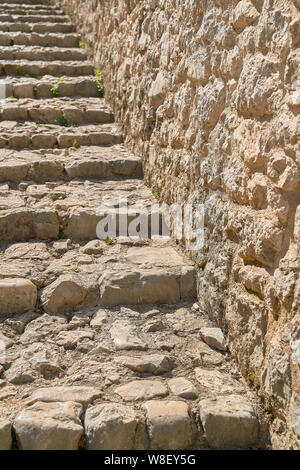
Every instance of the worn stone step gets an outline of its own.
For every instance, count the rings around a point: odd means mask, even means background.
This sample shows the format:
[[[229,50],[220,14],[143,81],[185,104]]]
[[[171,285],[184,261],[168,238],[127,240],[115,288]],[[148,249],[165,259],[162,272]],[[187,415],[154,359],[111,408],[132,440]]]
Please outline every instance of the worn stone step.
[[[81,180],[77,179],[67,182],[62,180],[36,184],[31,181],[21,182],[16,188],[13,184],[3,185],[0,189],[0,236],[2,241],[22,241],[34,238],[50,239],[55,238],[52,226],[48,225],[49,231],[49,236],[40,237],[33,235],[30,229],[31,220],[39,217],[39,213],[46,208],[56,215],[61,230],[69,237],[75,240],[92,240],[98,237],[105,239],[120,235],[125,236],[135,234],[146,239],[161,234],[157,232],[157,227],[161,228],[162,220],[162,210],[149,189],[144,186],[142,181],[137,179],[97,180]],[[69,161],[62,163],[60,167],[47,163],[44,169],[54,176],[59,171],[62,175],[64,167],[63,163],[68,166],[65,171],[75,175],[81,170]],[[103,236],[98,223],[106,221],[107,216],[115,216],[115,233],[106,234],[107,230],[103,225]],[[125,227],[120,228],[121,221],[126,223]],[[26,214],[30,215],[28,223]],[[150,233],[153,226],[153,234]]]
[[[12,23],[8,22],[0,22],[0,31],[8,32],[39,33],[43,34],[48,33],[65,33],[65,34],[74,32],[74,26],[70,23],[48,23],[45,21],[42,23],[24,23],[16,22]]]
[[[45,182],[61,180],[70,180],[73,178],[90,179],[133,178],[142,176],[142,169],[141,160],[137,157],[131,154],[122,146],[115,146],[107,148],[95,147],[94,146],[76,149],[48,151],[45,154],[37,151],[23,151],[19,152],[6,149],[0,149],[0,182],[15,182],[28,181]]]
[[[17,5],[7,5],[1,4],[0,7],[0,14],[1,16],[10,15],[18,15],[25,16],[23,15],[35,16],[48,15],[52,16],[54,15],[58,15],[62,16],[63,15],[63,11],[58,9],[44,8],[40,6],[35,6],[35,7],[28,5],[22,5],[22,7],[18,7]]]
[[[67,61],[51,61],[51,62],[27,60],[0,60],[0,75],[29,76],[42,76],[46,75],[59,76],[79,76],[94,75],[94,68],[93,64],[89,62]]]
[[[76,99],[64,98],[60,98],[41,100],[33,100],[29,98],[14,100],[10,99],[0,102],[0,121],[17,121],[19,122],[30,121],[41,124],[60,124],[69,127],[76,125],[94,124],[104,124],[111,123],[115,120],[112,112],[99,98],[80,98]]]
[[[49,47],[70,48],[74,48],[78,47],[79,43],[79,35],[75,34],[49,33],[45,34],[33,33],[23,33],[19,32],[13,34],[8,32],[0,33],[0,46],[36,46]]]
[[[84,50],[77,48],[44,47],[38,46],[11,46],[7,47],[0,47],[0,60],[13,61],[22,61],[24,60],[33,61],[85,61],[87,57],[86,53]]]
[[[49,6],[51,9],[52,1],[53,0],[25,0],[27,6],[28,5],[38,5]],[[24,5],[24,0],[0,0],[0,5],[6,4],[11,5]]]
[[[0,285],[7,279],[16,278],[21,267],[28,280],[39,286],[40,303],[44,311],[52,314],[69,312],[83,308],[99,306],[108,307],[122,305],[146,305],[173,304],[181,301],[192,300],[196,297],[196,272],[192,263],[168,243],[161,244],[157,243],[142,247],[129,246],[117,241],[112,247],[98,240],[93,240],[94,255],[88,255],[89,245],[80,246],[72,248],[69,241],[69,249],[58,258],[55,258],[55,250],[51,249],[49,244],[42,243],[36,244],[19,244],[10,246],[0,258]],[[27,229],[41,234],[48,230],[47,225],[51,225],[53,232],[59,228],[50,209],[44,209],[34,218],[30,212],[23,210],[23,218],[31,222]],[[119,344],[118,336],[123,333],[116,328],[113,334],[114,344]],[[35,245],[40,254],[33,250],[31,260],[28,256],[28,248]],[[2,315],[9,315],[7,308]],[[19,259],[14,259],[17,252]],[[12,314],[14,309],[11,305]],[[2,217],[0,213],[0,222]]]
[[[21,15],[5,14],[1,14],[1,19],[3,22],[20,23],[36,23],[45,22],[45,15],[37,15],[39,14],[33,15],[29,14]],[[50,23],[69,23],[70,21],[69,17],[64,15],[48,15],[47,18],[47,22]]]
[[[42,2],[35,4],[23,3],[19,4],[16,2],[10,3],[3,1],[0,5],[0,11],[5,10],[10,10],[8,11],[15,10],[28,12],[26,11],[30,10],[34,10],[32,11],[40,10],[45,11],[52,12],[52,14],[56,14],[57,10],[57,7],[53,5],[49,4],[43,4]],[[62,10],[58,10],[59,12]],[[64,13],[60,13],[58,14],[62,14]]]
[[[119,144],[123,142],[123,138],[117,126],[107,124],[101,125],[90,125],[75,127],[66,127],[57,124],[41,125],[31,122],[24,122],[20,123],[13,121],[0,121],[0,148],[8,148],[20,150],[25,149],[39,149],[68,148],[72,147],[96,145],[103,146],[109,146]]]
[[[8,80],[5,76],[0,78],[1,83],[6,83],[6,96],[7,98],[15,96],[22,98],[33,98],[37,99],[42,98],[48,98],[52,97],[55,90],[61,97],[99,97],[99,92],[95,84],[96,77],[89,76],[85,77],[62,77],[58,78],[51,76],[45,76],[41,79],[16,77],[16,78],[10,76]]]

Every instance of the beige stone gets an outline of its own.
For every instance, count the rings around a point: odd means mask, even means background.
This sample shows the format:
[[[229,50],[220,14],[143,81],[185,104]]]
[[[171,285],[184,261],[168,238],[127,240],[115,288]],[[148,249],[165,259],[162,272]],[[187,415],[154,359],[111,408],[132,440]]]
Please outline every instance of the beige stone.
[[[9,450],[11,449],[12,441],[11,427],[12,428],[10,421],[2,418],[0,420],[0,450]]]
[[[13,425],[19,445],[21,450],[77,450],[83,431],[80,418],[82,413],[82,405],[73,402],[55,403],[50,403],[36,402],[36,403],[22,411],[16,418]]]
[[[196,430],[193,422],[189,415],[188,407],[186,403],[181,401],[159,401],[153,400],[144,405],[147,415],[147,420],[150,439],[151,449],[156,450],[183,450],[191,447],[195,440],[196,436]]]
[[[142,350],[148,349],[147,343],[142,339],[141,339],[133,325],[133,324],[126,320],[116,320],[112,325],[110,329],[110,334],[115,346],[117,350],[129,350],[133,349]]]
[[[90,450],[136,450],[141,447],[138,444],[142,433],[144,437],[144,448],[146,448],[147,443],[143,420],[143,418],[131,407],[120,404],[111,404],[102,404],[94,406],[88,409],[85,415],[85,431],[87,439],[87,448]]]
[[[34,309],[36,304],[37,296],[37,288],[33,283],[26,279],[11,279],[2,279],[0,282],[0,315],[4,315],[19,314]]]
[[[210,446],[216,449],[230,449],[245,448],[249,447],[255,443],[258,437],[258,421],[252,406],[248,400],[238,395],[231,395],[226,397],[217,398],[213,400],[202,400],[199,405],[201,421],[205,432],[206,438]]]
[[[199,367],[195,369],[195,373],[196,379],[200,385],[206,389],[213,395],[221,394],[236,393],[243,393],[245,390],[242,384],[238,381],[232,378],[229,374],[215,370],[210,370]]]
[[[136,372],[143,373],[150,373],[154,375],[158,375],[163,374],[171,370],[171,365],[168,356],[164,355],[156,354],[151,355],[143,355],[138,357],[124,356],[119,356],[116,360],[123,365]]]
[[[170,379],[168,382],[169,390],[170,388],[171,393],[182,398],[187,399],[196,399],[198,395],[197,389],[196,388],[191,381],[188,380],[182,377],[175,377],[177,378]]]
[[[214,328],[204,327],[200,329],[200,334],[203,340],[209,345],[217,349],[222,351],[226,351],[227,347],[226,348],[226,343],[222,330],[219,328]]]
[[[155,380],[137,380],[121,386],[115,389],[115,393],[123,398],[123,400],[127,402],[132,401],[149,400],[155,398],[161,397],[165,397],[168,393],[166,385],[163,382]]]
[[[27,404],[31,405],[37,402],[76,402],[81,404],[85,407],[101,396],[101,392],[97,388],[84,386],[74,386],[70,387],[62,386],[60,387],[50,387],[40,388],[34,392],[27,400]]]

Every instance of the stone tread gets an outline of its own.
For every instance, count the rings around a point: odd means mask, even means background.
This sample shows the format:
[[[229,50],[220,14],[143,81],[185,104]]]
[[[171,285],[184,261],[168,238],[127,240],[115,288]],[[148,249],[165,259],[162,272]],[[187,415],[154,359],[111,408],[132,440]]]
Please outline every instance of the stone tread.
[[[9,60],[16,61],[28,60],[31,61],[67,61],[67,62],[74,61],[86,61],[87,56],[85,51],[78,48],[62,48],[54,46],[50,48],[49,47],[33,46],[10,46],[6,47],[2,46],[0,50],[0,60],[8,62]]]
[[[108,146],[122,143],[123,139],[121,134],[117,126],[108,124],[96,125],[89,125],[73,127],[66,127],[54,124],[37,124],[29,121],[21,123],[14,121],[2,121],[0,124],[0,148],[12,148],[20,150],[26,148],[38,149],[67,148],[77,146],[100,145]]]
[[[59,229],[64,230],[69,237],[78,240],[91,240],[97,238],[96,229],[98,222],[104,218],[97,214],[97,209],[105,203],[117,206],[120,198],[126,198],[128,202],[128,208],[130,220],[138,209],[138,205],[142,205],[145,211],[150,211],[151,207],[156,201],[149,189],[145,188],[142,181],[134,179],[130,180],[123,179],[114,181],[73,180],[69,182],[49,182],[44,184],[20,183],[19,189],[12,189],[5,185],[0,188],[0,237],[2,241],[17,240],[22,241],[39,236],[38,232],[34,235],[35,220],[44,219],[43,236],[40,232],[40,237],[47,239],[57,238]],[[150,212],[146,217],[150,226],[151,218]],[[57,167],[53,165],[52,171],[57,171]],[[49,170],[47,165],[45,171]]]
[[[45,76],[39,79],[28,77],[9,77],[8,80],[5,76],[0,79],[6,83],[6,98],[17,96],[20,98],[33,98],[37,99],[42,98],[51,98],[51,90],[54,86],[59,88],[60,96],[77,97],[77,96],[90,97],[98,97],[99,94],[95,84],[95,77],[88,76],[84,77],[69,77],[65,76],[61,77]]]
[[[8,32],[39,33],[70,33],[74,32],[74,26],[70,23],[47,23],[45,17],[44,22],[36,23],[21,23],[16,22],[12,23],[8,22],[0,22],[0,31]]]
[[[58,179],[63,180],[70,180],[74,178],[102,179],[107,178],[142,177],[142,169],[141,160],[137,157],[131,154],[122,146],[117,145],[109,148],[96,146],[84,147],[77,149],[71,148],[67,150],[55,149],[56,150],[48,149],[45,154],[37,150],[33,151],[26,150],[19,151],[4,149],[0,149],[0,182],[19,182],[28,180],[39,182],[54,181]]]
[[[59,33],[49,33],[45,34],[35,33],[28,33],[18,32],[14,33],[8,32],[0,32],[0,46],[8,46],[12,47],[12,45],[17,46],[35,46],[50,47],[71,48],[78,47],[79,41],[80,36],[76,34],[72,33],[67,34]]]
[[[15,14],[1,14],[1,20],[4,22],[13,22],[13,23],[17,22],[22,23],[22,22],[29,23],[34,23],[43,22],[45,21],[45,17],[46,16],[37,14],[35,15],[28,14],[23,15]],[[52,23],[69,23],[69,17],[68,17],[64,15],[48,15],[47,18],[47,22]]]
[[[0,4],[0,15],[6,15],[4,14],[13,15],[22,15],[20,16],[27,15],[58,15],[63,16],[63,11],[53,8],[47,7],[47,8],[40,5],[33,6],[31,5],[26,5],[22,4],[22,7],[18,6],[19,5]]]
[[[63,117],[67,120],[66,124],[69,126],[98,123],[96,124],[106,124],[114,122],[114,117],[110,108],[97,98],[83,98],[73,99],[66,97],[52,99],[36,100],[28,98],[16,101],[12,99],[2,101],[0,105],[0,121],[13,121],[22,122],[29,121],[41,124],[49,124],[60,123]]]
[[[47,75],[58,76],[60,77],[65,75],[70,76],[85,76],[89,74],[94,75],[94,67],[89,61],[77,61],[76,60],[70,61],[66,60],[64,61],[54,60],[50,62],[45,61],[17,60],[19,61],[11,60],[0,60],[0,75],[31,76],[42,76]]]

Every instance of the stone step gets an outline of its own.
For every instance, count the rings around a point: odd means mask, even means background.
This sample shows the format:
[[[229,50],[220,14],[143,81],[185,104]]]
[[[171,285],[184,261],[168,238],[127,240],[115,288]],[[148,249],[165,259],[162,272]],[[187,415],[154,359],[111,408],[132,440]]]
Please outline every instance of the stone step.
[[[158,206],[155,198],[139,179],[119,179],[112,180],[82,180],[78,179],[67,182],[62,180],[36,184],[32,181],[22,181],[17,185],[11,184],[4,184],[0,186],[0,238],[2,242],[17,241],[25,241],[32,238],[53,239],[58,236],[59,229],[74,240],[93,240],[98,236],[104,239],[122,235],[127,236],[133,234],[148,239],[151,235],[151,230],[153,226],[153,236],[161,235],[162,217],[162,209]],[[45,163],[44,168],[40,164],[40,170],[48,171],[52,177],[64,175],[64,171],[72,175],[80,174],[80,165],[85,165],[88,169],[88,162],[78,161],[80,162],[62,161],[60,167],[50,162]],[[115,216],[115,233],[106,234],[106,230],[101,236],[99,223],[106,220],[107,216]],[[46,212],[49,216],[49,220],[45,225],[42,232],[43,236],[33,228],[37,224],[41,229],[41,224],[33,221],[41,220]],[[120,226],[121,222],[125,224],[120,234]],[[113,222],[110,229],[114,228]]]
[[[0,33],[0,46],[13,46],[11,45],[20,46],[37,46],[48,47],[71,48],[76,48],[79,44],[79,40],[80,36],[76,34],[49,33],[45,34],[33,33],[23,33],[19,32],[14,34],[7,32],[3,32],[5,33]]]
[[[31,121],[40,124],[61,124],[67,127],[90,124],[105,124],[114,122],[114,117],[112,111],[98,98],[80,98],[76,99],[66,98],[55,98],[43,100],[36,100],[27,98],[17,100],[13,99],[3,100],[0,104],[0,121],[15,121],[20,122]],[[58,93],[59,89],[54,91]]]
[[[34,10],[32,11],[40,10],[50,12],[52,12],[52,14],[56,14],[57,11],[61,12],[61,10],[57,10],[57,7],[49,4],[42,4],[41,2],[37,4],[29,4],[23,3],[19,4],[16,2],[10,3],[4,1],[4,2],[0,3],[0,11],[7,10],[11,11],[12,10],[23,11],[27,12],[29,10]],[[61,13],[57,13],[59,14],[63,14],[63,12]]]
[[[50,62],[25,60],[0,60],[0,75],[29,76],[33,76],[33,77],[49,75],[62,77],[63,76],[79,76],[94,75],[94,68],[93,64],[89,62],[67,61],[54,61]]]
[[[54,8],[50,5],[52,5],[52,0],[25,0],[27,6],[28,5],[36,5],[49,6],[49,8]],[[0,0],[0,5],[24,5],[24,0]]]
[[[21,98],[33,98],[37,99],[42,98],[48,98],[52,97],[55,90],[59,90],[60,97],[99,97],[99,92],[95,84],[96,77],[89,76],[85,77],[62,77],[58,78],[51,76],[45,76],[41,79],[19,78],[20,77],[15,78],[10,76],[8,80],[7,77],[0,77],[0,82],[2,83],[6,82],[6,97],[8,98],[14,96]]]
[[[43,182],[56,181],[59,179],[68,181],[74,178],[96,180],[102,179],[123,178],[138,178],[142,177],[142,169],[141,160],[127,151],[123,146],[104,147],[104,148],[91,146],[77,149],[47,151],[45,154],[38,151],[23,151],[19,152],[6,149],[0,149],[0,182],[17,182],[28,181]]]
[[[18,150],[27,149],[51,149],[58,148],[62,149],[73,147],[97,145],[102,146],[109,146],[119,144],[123,142],[123,138],[117,126],[107,125],[91,125],[75,127],[66,127],[58,124],[40,125],[30,122],[19,123],[14,121],[0,121],[0,148],[9,148]]]
[[[7,5],[2,4],[4,5],[0,5],[0,15],[2,16],[7,15],[11,16],[12,15],[19,15],[23,16],[27,15],[32,16],[51,15],[49,16],[58,15],[62,16],[63,15],[63,11],[58,9],[54,9],[38,6],[22,5],[22,7],[15,5]]]
[[[86,61],[87,57],[86,53],[84,50],[77,48],[44,47],[36,46],[11,46],[7,47],[0,47],[0,61],[25,61],[23,60],[32,61],[44,61],[48,62],[53,61]]]
[[[45,15],[37,15],[39,14],[33,15],[28,14],[22,15],[4,14],[0,14],[2,23],[3,22],[14,23],[38,23],[45,22]],[[50,23],[69,23],[70,21],[69,17],[64,15],[48,15],[47,18],[47,22]]]
[[[42,23],[24,23],[16,22],[12,23],[8,22],[0,22],[0,31],[7,32],[13,32],[34,33],[38,33],[42,34],[49,33],[65,33],[65,34],[74,32],[74,26],[70,23],[48,23],[45,21]]]
[[[39,287],[39,303],[45,312],[53,314],[64,313],[97,306],[110,307],[124,305],[149,305],[172,304],[188,300],[193,301],[196,296],[196,271],[192,263],[168,243],[148,242],[148,246],[130,246],[134,243],[129,240],[116,242],[113,246],[95,239],[88,244],[75,245],[65,240],[48,243],[28,243],[12,245],[7,248],[0,259],[0,289],[5,286],[5,279],[20,278],[16,274],[23,268],[22,275]],[[54,213],[49,209],[44,209],[31,220],[30,230],[42,234],[49,224],[52,226],[54,239]],[[15,309],[11,304],[12,300],[0,306],[1,316],[12,315]],[[23,219],[29,221],[31,214],[23,210]],[[114,331],[115,344],[119,343],[118,337],[122,332]],[[55,257],[56,249],[62,250],[59,257]],[[31,258],[28,257],[28,248],[33,249]]]

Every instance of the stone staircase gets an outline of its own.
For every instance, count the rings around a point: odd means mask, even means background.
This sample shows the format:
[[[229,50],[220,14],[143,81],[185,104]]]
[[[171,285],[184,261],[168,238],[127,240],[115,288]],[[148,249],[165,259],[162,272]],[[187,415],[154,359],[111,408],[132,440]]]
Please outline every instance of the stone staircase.
[[[230,356],[221,330],[215,328],[196,302],[196,269],[172,241],[124,237],[106,241],[97,239],[96,229],[103,216],[96,211],[110,197],[114,205],[120,196],[128,201],[128,217],[132,219],[137,204],[149,210],[157,200],[143,183],[141,161],[122,146],[122,137],[109,106],[98,95],[95,72],[70,21],[59,8],[48,0],[6,1],[0,1],[0,74],[6,85],[6,99],[0,100],[0,346],[0,449],[153,449],[264,448],[265,425],[260,403],[246,385]]]

